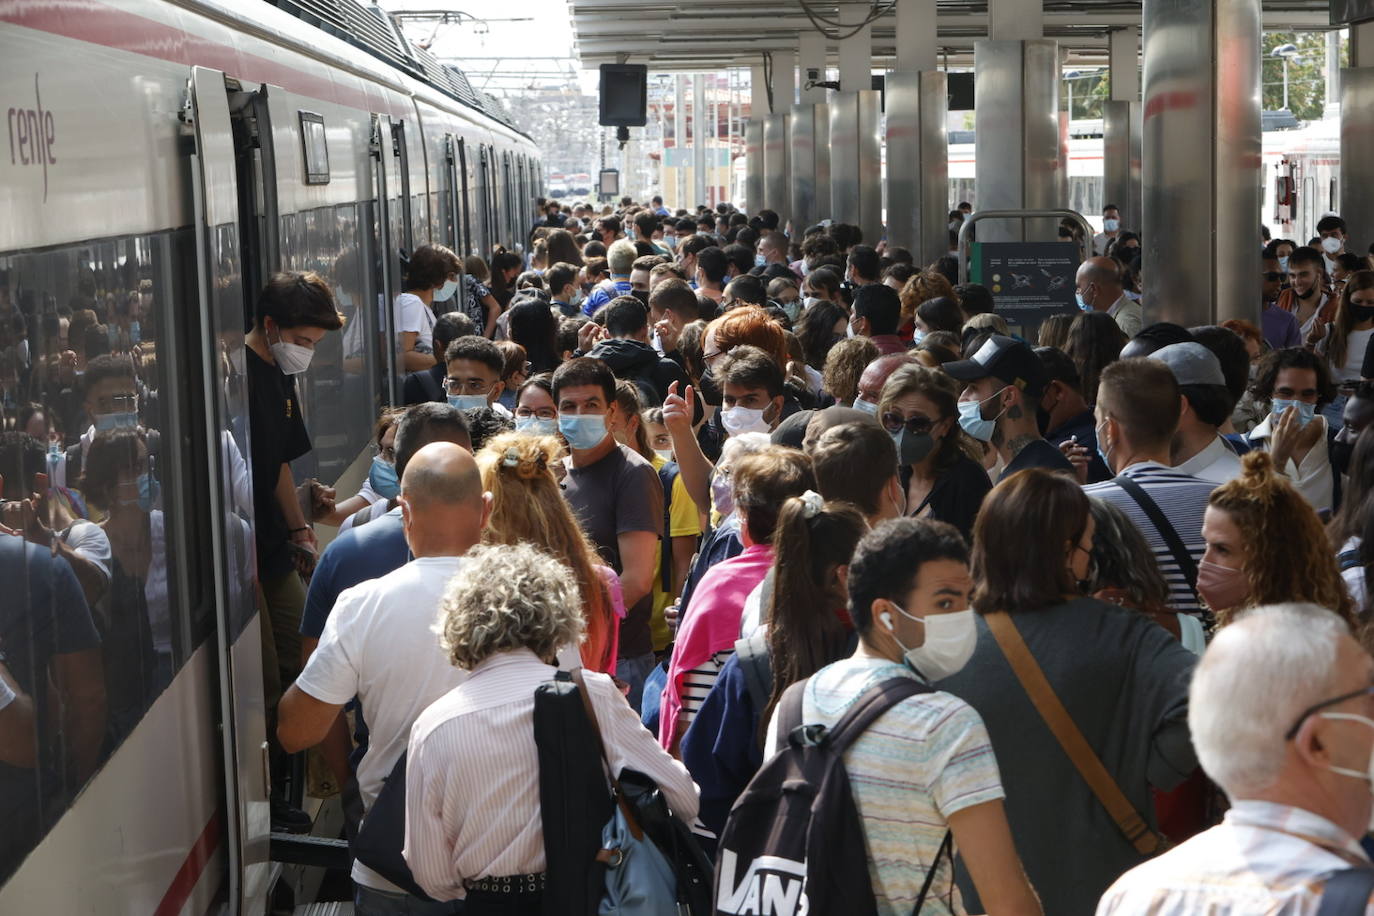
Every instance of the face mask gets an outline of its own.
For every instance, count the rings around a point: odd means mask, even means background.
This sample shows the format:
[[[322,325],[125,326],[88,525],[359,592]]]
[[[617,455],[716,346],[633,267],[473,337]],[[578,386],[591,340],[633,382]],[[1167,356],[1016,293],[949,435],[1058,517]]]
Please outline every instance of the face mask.
[[[977,643],[977,631],[972,609],[944,614],[931,615],[924,618],[909,614],[893,602],[892,607],[905,618],[922,622],[927,635],[922,646],[908,649],[897,639],[890,615],[884,614],[883,619],[897,644],[904,650],[904,660],[908,666],[931,682],[939,681],[960,671],[971,658]]]
[[[536,416],[516,417],[515,422],[515,431],[531,435],[553,435],[558,432],[558,422],[551,418],[543,418]]]
[[[1372,791],[1374,788],[1374,749],[1372,749],[1369,763],[1365,772],[1329,765],[1328,769],[1332,772],[1364,780],[1370,783]],[[1332,712],[1334,713],[1318,713],[1318,717],[1335,720],[1358,721],[1374,729],[1374,720],[1356,714],[1348,713]],[[1370,831],[1374,833],[1374,811],[1371,810]]]
[[[141,339],[141,326],[139,321],[131,321],[129,328],[129,336],[131,344],[138,344]]]
[[[1272,402],[1271,411],[1276,424],[1288,407],[1296,407],[1298,411],[1300,428],[1315,419],[1315,405],[1295,400],[1274,398]]]
[[[558,429],[573,449],[588,450],[600,445],[606,438],[607,430],[604,415],[565,415],[560,416],[558,420]]]
[[[847,324],[846,331],[846,336],[849,338],[853,338],[857,336],[862,336],[857,334],[852,321]]]
[[[851,406],[855,409],[859,410],[870,415],[876,416],[878,409],[878,404],[864,400],[860,397],[856,397]]]
[[[383,498],[390,499],[399,495],[400,489],[400,482],[394,465],[379,456],[374,456],[369,473],[369,483],[372,489]]]
[[[771,428],[770,423],[764,418],[765,410],[736,406],[722,411],[721,415],[722,423],[729,435],[733,436],[748,432],[757,432],[768,433]]]
[[[913,345],[920,345],[926,336],[927,332],[919,329],[913,329]]]
[[[1343,246],[1343,242],[1339,239],[1335,237],[1326,237],[1322,239],[1321,246],[1324,251],[1329,254],[1335,254],[1340,251]]]
[[[670,449],[663,450],[655,449],[655,454],[666,462],[672,462],[674,459],[672,450]]]
[[[1222,566],[1202,559],[1198,564],[1197,591],[1210,609],[1215,612],[1240,607],[1249,595],[1249,584],[1243,571]]]
[[[1289,257],[1287,256],[1280,256],[1278,260],[1281,271],[1286,273],[1288,271]]]
[[[1075,301],[1080,310],[1087,312],[1092,310],[1092,307],[1087,302],[1083,296],[1082,293],[1076,290],[1075,293]]]
[[[999,396],[1005,387],[991,397],[982,401],[960,401],[958,405],[960,426],[971,436],[981,442],[990,442],[994,431],[997,418],[991,419],[984,419],[981,414],[982,404]]]
[[[1114,219],[1108,218],[1103,221],[1104,232],[1114,232],[1118,231],[1120,227],[1120,223],[1119,219]]]
[[[936,441],[930,433],[924,433],[917,435],[909,434],[905,427],[901,427],[893,436],[898,451],[899,465],[916,465],[926,459],[935,447]]]
[[[446,398],[449,405],[458,409],[463,410],[487,407],[488,403],[486,396],[480,395],[451,395]]]
[[[308,368],[313,356],[313,350],[297,344],[285,342],[279,339],[276,343],[269,343],[269,348],[278,368],[286,375],[293,375],[302,373]]]
[[[1374,306],[1352,306],[1351,311],[1352,317],[1356,323],[1360,323],[1372,320],[1374,320]]]
[[[570,300],[570,304],[574,306],[579,306],[585,297],[583,293],[580,289],[576,289],[573,293]]]
[[[1102,431],[1106,424],[1106,420],[1100,426],[1095,427],[1094,431],[1096,442],[1096,450],[1100,458],[1109,471],[1112,470],[1112,465],[1108,457],[1107,451],[1103,449],[1102,444],[1103,438]]]
[[[139,493],[137,504],[140,510],[146,513],[151,512],[160,498],[160,484],[149,471],[140,474],[137,481]]]
[[[829,301],[813,296],[808,296],[803,299],[804,307],[808,309],[822,302]]]
[[[729,476],[718,474],[713,477],[711,486],[712,502],[717,512],[723,517],[728,515],[734,511],[733,493]]]
[[[677,245],[677,240],[676,236],[664,236],[663,240],[670,251],[676,250]]]
[[[797,300],[792,300],[794,301],[781,303],[781,308],[794,323],[801,313],[802,307],[801,302]]]
[[[767,263],[765,256],[761,254],[756,254],[754,260],[755,267],[764,267]]]
[[[97,432],[106,432],[117,429],[126,428],[136,428],[138,424],[137,414],[132,412],[115,412],[117,413],[98,414],[93,417],[93,424]]]
[[[1328,449],[1331,463],[1334,470],[1343,476],[1348,474],[1350,461],[1353,451],[1353,443],[1337,439],[1329,443]]]
[[[458,287],[458,281],[449,278],[436,292],[433,297],[434,301],[442,302],[447,301],[453,297]]]

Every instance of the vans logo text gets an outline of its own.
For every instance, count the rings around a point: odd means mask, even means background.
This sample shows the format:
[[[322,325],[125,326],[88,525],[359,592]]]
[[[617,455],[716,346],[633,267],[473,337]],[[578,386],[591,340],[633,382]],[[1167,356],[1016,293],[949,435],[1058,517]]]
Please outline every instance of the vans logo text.
[[[9,107],[7,114],[11,160],[12,165],[42,165],[45,203],[48,195],[48,166],[56,164],[57,160],[53,151],[55,143],[55,123],[53,113],[42,109],[38,74],[35,73],[34,85],[35,105],[32,109]]]
[[[806,869],[804,863],[775,856],[760,856],[753,859],[742,879],[736,885],[735,878],[737,858],[733,851],[723,849],[719,868],[717,909],[721,912],[741,916],[806,916],[810,906],[805,891]]]

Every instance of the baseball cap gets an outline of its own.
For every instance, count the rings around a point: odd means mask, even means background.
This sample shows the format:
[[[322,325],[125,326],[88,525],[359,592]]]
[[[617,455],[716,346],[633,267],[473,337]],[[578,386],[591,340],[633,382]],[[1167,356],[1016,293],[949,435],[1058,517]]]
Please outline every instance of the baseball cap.
[[[1200,343],[1192,342],[1184,342],[1163,347],[1151,354],[1149,358],[1161,361],[1171,369],[1179,385],[1207,385],[1224,386],[1226,382],[1219,361],[1214,353]]]
[[[1046,376],[1044,366],[1029,345],[1022,341],[1006,336],[994,334],[988,337],[981,347],[970,358],[944,364],[941,369],[957,380],[971,382],[992,376],[1008,384],[1016,385],[1032,396],[1037,395],[1043,390]]]

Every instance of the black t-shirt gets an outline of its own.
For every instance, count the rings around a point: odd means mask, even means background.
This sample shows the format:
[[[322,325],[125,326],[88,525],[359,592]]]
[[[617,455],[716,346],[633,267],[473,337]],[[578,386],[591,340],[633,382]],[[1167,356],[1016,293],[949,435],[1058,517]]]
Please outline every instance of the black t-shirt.
[[[273,579],[289,573],[293,567],[288,547],[289,527],[275,497],[275,490],[282,466],[309,452],[312,447],[301,413],[293,379],[262,359],[250,348],[245,347],[251,436],[250,443],[258,568],[260,579]]]
[[[1076,473],[1073,464],[1054,446],[1042,439],[1036,439],[1025,446],[1005,467],[999,478],[999,482],[1022,470],[1034,467],[1040,467],[1053,471],[1062,471],[1072,474]]]
[[[954,464],[939,474],[923,505],[918,507],[909,507],[908,514],[913,516],[929,505],[929,517],[952,524],[971,542],[973,524],[985,496],[992,488],[991,480],[983,466],[961,454]],[[900,469],[900,478],[904,492],[910,481],[911,475],[910,466],[904,464]]]
[[[619,574],[623,572],[618,542],[618,534],[636,531],[652,531],[661,537],[664,529],[663,492],[659,476],[651,464],[637,453],[621,444],[604,458],[583,468],[573,468],[570,458],[565,459],[566,475],[562,485],[565,497],[586,534],[596,547],[604,562]],[[618,655],[622,658],[634,658],[653,651],[650,624],[653,596],[652,591],[628,610],[621,624]]]

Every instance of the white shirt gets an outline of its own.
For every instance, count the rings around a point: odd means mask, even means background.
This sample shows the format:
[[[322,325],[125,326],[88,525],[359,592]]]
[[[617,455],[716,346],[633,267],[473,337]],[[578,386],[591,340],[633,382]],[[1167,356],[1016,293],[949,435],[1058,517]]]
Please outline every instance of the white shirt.
[[[1143,313],[1141,304],[1123,293],[1108,310],[1108,314],[1115,319],[1122,331],[1129,337],[1133,337],[1140,332],[1143,324]]]
[[[418,884],[437,901],[464,898],[463,879],[538,873],[547,869],[541,826],[538,755],[533,733],[534,690],[557,672],[524,648],[488,657],[471,672],[466,681],[425,710],[411,730],[407,768],[407,810],[404,855]],[[628,765],[655,780],[675,814],[690,824],[698,810],[698,791],[686,769],[661,748],[607,675],[585,671],[585,680],[612,769],[618,773]]]
[[[397,334],[409,332],[417,333],[415,349],[422,352],[431,353],[433,348],[432,331],[437,320],[433,310],[417,296],[411,293],[403,292],[395,299],[395,325]]]
[[[342,705],[357,695],[370,732],[369,745],[356,773],[364,810],[369,809],[406,745],[412,725],[426,707],[464,681],[466,673],[450,663],[434,631],[446,587],[463,563],[460,557],[422,557],[386,575],[347,589],[339,596],[323,630],[318,646],[295,683],[301,690],[324,703]],[[400,890],[356,860],[351,871],[353,880],[368,887],[395,892]]]
[[[1364,330],[1352,330],[1347,336],[1347,342],[1344,365],[1338,366],[1333,363],[1331,365],[1333,380],[1337,382],[1360,380],[1365,352],[1374,333],[1374,328]],[[1328,332],[1327,342],[1331,337]]]
[[[1334,478],[1328,453],[1325,417],[1318,413],[1311,422],[1320,422],[1323,426],[1323,432],[1301,462],[1297,465],[1291,457],[1286,467],[1277,469],[1288,479],[1316,511],[1332,508]],[[1267,451],[1271,449],[1272,424],[1275,418],[1271,412],[1251,433],[1249,438]]]
[[[1369,615],[1371,608],[1368,591],[1366,585],[1365,568],[1358,564],[1350,568],[1341,570],[1341,574],[1350,595],[1356,606],[1356,613],[1359,618],[1364,619]],[[1340,554],[1352,551],[1358,552],[1362,542],[1361,537],[1352,537],[1341,546]]]
[[[1198,478],[1222,485],[1240,475],[1241,469],[1241,459],[1222,436],[1218,435],[1206,447],[1192,457],[1174,466],[1175,470]]]
[[[1356,839],[1335,824],[1310,811],[1263,801],[1240,800],[1227,812],[1222,823],[1198,835],[1171,850],[1128,871],[1101,897],[1096,916],[1173,914],[1315,916],[1324,887],[1323,878],[1331,872],[1357,866],[1368,867],[1368,860]],[[1374,904],[1364,911],[1374,915]]]

